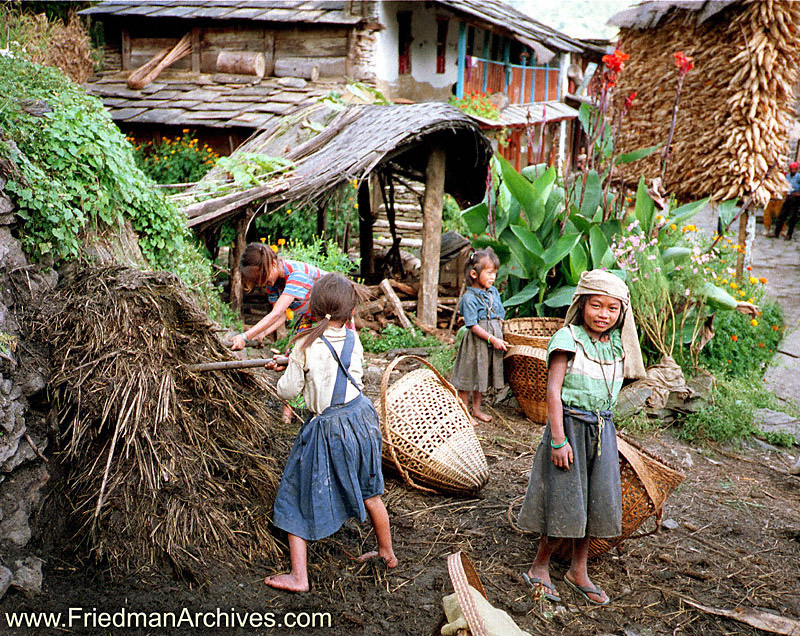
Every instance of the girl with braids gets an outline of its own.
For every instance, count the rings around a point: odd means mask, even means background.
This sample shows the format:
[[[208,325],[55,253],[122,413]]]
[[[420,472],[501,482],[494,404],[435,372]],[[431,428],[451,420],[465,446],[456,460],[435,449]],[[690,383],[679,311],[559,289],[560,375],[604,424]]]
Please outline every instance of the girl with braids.
[[[359,561],[379,556],[392,569],[398,562],[393,550],[388,514],[381,498],[384,488],[381,464],[381,433],[377,413],[371,401],[362,394],[363,349],[355,331],[344,326],[353,318],[357,303],[366,296],[362,289],[339,274],[329,273],[320,278],[311,289],[309,312],[319,323],[294,337],[298,344],[291,353],[286,371],[277,384],[278,394],[285,399],[292,399],[301,392],[312,415],[302,426],[292,449],[275,499],[273,519],[275,526],[288,532],[291,573],[265,578],[267,586],[291,592],[303,592],[309,589],[307,570],[307,541],[325,538],[336,532],[348,518],[355,517],[364,522],[368,513],[375,531],[379,549],[360,556]]]

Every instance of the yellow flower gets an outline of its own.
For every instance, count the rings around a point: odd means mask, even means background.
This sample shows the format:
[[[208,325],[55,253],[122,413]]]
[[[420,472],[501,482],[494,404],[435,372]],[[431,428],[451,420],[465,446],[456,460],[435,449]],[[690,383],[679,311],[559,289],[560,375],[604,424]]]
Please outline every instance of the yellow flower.
[[[750,276],[749,279],[750,283],[755,284],[758,282],[758,279],[754,277]]]
[[[726,279],[722,279],[721,282],[723,284],[727,284],[728,282],[728,280]]]
[[[357,210],[359,206],[358,203],[355,203],[353,207]]]
[[[292,213],[292,209],[291,208],[287,208],[286,213],[288,215]]]
[[[288,320],[292,320],[294,316],[294,314],[292,310],[287,308],[285,311],[286,319]]]
[[[669,225],[670,229],[674,231],[675,230],[677,229],[676,223],[675,225],[674,223]]]
[[[262,244],[266,242],[267,239],[264,237],[262,237],[259,239]]]
[[[754,327],[758,326],[758,322],[756,319],[752,319],[750,322],[750,324]]]
[[[270,245],[270,247],[276,254],[278,251],[278,246],[273,244],[274,245]]]
[[[739,296],[745,296],[745,294],[744,290],[739,290]]]
[[[278,245],[281,246],[285,245],[286,241],[284,238],[280,238],[277,242]]]
[[[752,297],[750,297],[747,301],[748,303],[752,303],[754,302],[754,298]]]
[[[731,282],[730,284],[731,288],[736,289],[738,288],[738,284],[734,282]]]

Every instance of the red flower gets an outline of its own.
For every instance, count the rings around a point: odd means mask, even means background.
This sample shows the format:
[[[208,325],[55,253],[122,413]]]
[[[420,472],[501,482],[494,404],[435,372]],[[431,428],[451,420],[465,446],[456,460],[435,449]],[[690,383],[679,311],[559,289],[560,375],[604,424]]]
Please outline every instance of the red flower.
[[[624,103],[624,107],[626,111],[630,109],[637,95],[636,91],[630,93],[628,97],[626,98]]]
[[[612,73],[617,73],[623,70],[624,66],[624,62],[628,60],[630,56],[617,48],[612,54],[607,54],[602,57],[603,62]]]
[[[674,59],[675,63],[678,68],[681,75],[685,75],[693,69],[694,65],[693,58],[685,55],[682,51],[677,51],[679,52],[674,53]]]

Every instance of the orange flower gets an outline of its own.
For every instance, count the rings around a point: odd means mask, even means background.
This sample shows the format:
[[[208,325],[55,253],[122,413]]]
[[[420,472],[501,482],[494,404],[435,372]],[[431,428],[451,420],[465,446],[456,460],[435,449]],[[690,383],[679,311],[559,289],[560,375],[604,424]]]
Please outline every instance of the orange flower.
[[[278,246],[273,244],[274,245],[270,245],[270,247],[273,251],[273,252],[277,253],[278,251]]]
[[[758,345],[759,348],[765,348],[765,346],[763,342],[759,342]]]
[[[612,54],[602,56],[602,62],[606,65],[608,69],[614,73],[617,73],[623,70],[624,66],[624,62],[628,60],[631,57],[617,48]]]
[[[292,310],[287,308],[285,311],[286,319],[288,320],[292,320],[294,316],[294,314]]]
[[[277,242],[278,245],[281,246],[285,245],[286,241],[287,240],[283,238],[279,238]]]
[[[763,277],[761,277],[758,279],[760,283],[765,284],[767,283],[767,278]]]
[[[777,325],[772,325],[772,327],[771,327],[773,331],[777,331],[779,330],[779,326]]]
[[[731,339],[733,342],[737,342],[738,340],[738,336],[736,334],[732,334],[734,335],[731,335]]]
[[[677,51],[679,52],[674,53],[674,59],[675,63],[679,70],[680,75],[685,75],[693,69],[694,65],[693,58],[685,55],[682,51]]]
[[[750,324],[754,327],[758,326],[759,323],[758,322],[756,319],[752,319],[750,322]]]

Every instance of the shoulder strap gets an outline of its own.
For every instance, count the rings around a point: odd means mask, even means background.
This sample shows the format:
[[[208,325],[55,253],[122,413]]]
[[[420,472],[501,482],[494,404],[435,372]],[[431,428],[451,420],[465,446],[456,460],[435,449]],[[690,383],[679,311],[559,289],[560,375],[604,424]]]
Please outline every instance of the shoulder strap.
[[[342,351],[341,359],[332,345],[324,335],[320,335],[320,339],[324,342],[337,362],[339,367],[334,387],[331,401],[331,405],[336,405],[343,404],[345,400],[346,388],[347,379],[360,391],[359,387],[349,372],[348,368],[350,364],[355,338],[355,333],[349,329],[345,329],[345,342]]]

